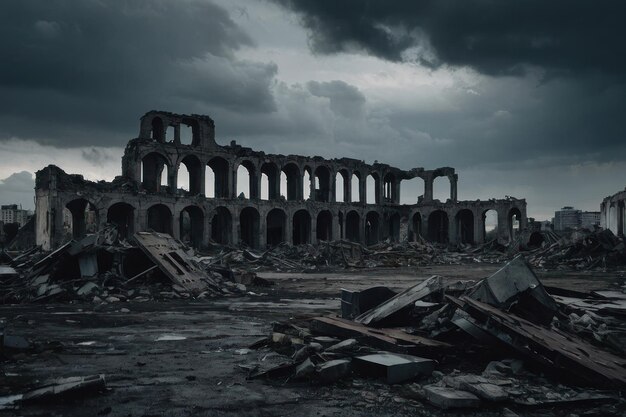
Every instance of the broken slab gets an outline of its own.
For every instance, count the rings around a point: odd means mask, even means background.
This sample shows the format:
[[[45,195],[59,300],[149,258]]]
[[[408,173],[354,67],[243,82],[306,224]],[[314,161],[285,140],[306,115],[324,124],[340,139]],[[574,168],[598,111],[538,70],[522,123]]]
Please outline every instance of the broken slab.
[[[470,392],[487,401],[498,402],[508,400],[508,393],[498,385],[489,381],[488,379],[477,375],[460,375],[455,377],[445,377],[444,380],[449,387]]]
[[[406,307],[413,306],[415,302],[443,288],[443,279],[439,276],[433,276],[414,286],[407,289],[391,298],[374,308],[356,317],[355,321],[367,325],[375,325]]]
[[[546,291],[537,277],[520,254],[498,271],[475,286],[468,295],[471,298],[507,311],[514,304],[515,312],[523,317],[536,323],[549,324],[557,310],[557,305],[555,301]]]
[[[435,360],[415,356],[398,354],[387,352],[380,352],[376,354],[362,356],[354,358],[353,365],[355,371],[364,376],[379,378],[383,378],[388,384],[394,384],[414,379],[419,376],[431,374],[435,366]]]
[[[95,393],[106,388],[105,375],[96,375],[81,377],[77,377],[59,378],[48,384],[26,393],[22,397],[22,402],[42,402],[56,400],[64,400],[70,398],[78,398],[91,393]]]
[[[362,343],[384,350],[401,353],[416,354],[441,354],[452,345],[446,343],[423,337],[409,334],[399,329],[385,328],[371,328],[362,324],[339,318],[333,317],[318,317],[312,319],[310,323],[311,330],[319,334],[335,336],[342,338],[356,338]]]
[[[317,373],[320,380],[327,383],[334,382],[346,376],[350,372],[351,368],[351,359],[338,359],[336,360],[332,360],[318,366],[317,369]]]
[[[341,304],[342,318],[348,319],[352,319],[369,310],[392,298],[397,293],[386,287],[382,286],[378,286],[359,291],[353,291],[345,289],[341,289]]]
[[[569,378],[604,387],[626,387],[626,360],[598,348],[578,337],[563,332],[557,329],[551,329],[533,323],[520,317],[507,313],[489,305],[465,296],[459,300],[449,296],[449,299],[462,308],[468,313],[468,321],[506,344],[521,354],[551,369],[567,374]]]
[[[158,265],[160,270],[175,283],[183,287],[192,294],[197,295],[205,291],[210,287],[214,289],[219,289],[215,281],[199,268],[195,264],[183,249],[183,247],[181,243],[167,234],[161,233],[139,232],[133,235],[138,245],[151,261]]]
[[[442,409],[459,408],[477,408],[480,404],[480,399],[475,395],[470,392],[432,385],[423,386],[426,400],[432,404]]]
[[[315,364],[308,358],[296,366],[294,378],[297,379],[302,379],[307,378],[312,375],[313,375],[316,369]]]

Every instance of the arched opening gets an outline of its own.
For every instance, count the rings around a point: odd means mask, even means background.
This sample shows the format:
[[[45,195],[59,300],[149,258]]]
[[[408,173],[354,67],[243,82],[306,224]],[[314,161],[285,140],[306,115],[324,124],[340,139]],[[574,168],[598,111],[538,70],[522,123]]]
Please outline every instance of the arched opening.
[[[275,246],[285,241],[286,215],[284,211],[280,209],[275,208],[270,211],[267,216],[266,221],[266,227],[267,237],[266,242],[268,247]]]
[[[81,198],[70,201],[64,208],[68,209],[71,215],[71,226],[69,224],[67,228],[71,227],[72,237],[75,239],[83,238],[87,233],[96,233],[98,226],[98,215],[96,207],[86,199]]]
[[[358,172],[354,172],[351,178],[351,191],[352,201],[355,202],[362,202],[362,198],[360,190],[360,182],[361,174]]]
[[[129,204],[121,202],[119,202],[110,206],[107,211],[107,223],[114,224],[116,227],[118,232],[118,236],[123,239],[129,238],[134,232],[134,207]]]
[[[143,157],[142,162],[142,177],[141,179],[143,188],[149,192],[159,192],[168,185],[169,165],[167,159],[159,153],[156,152],[152,152]]]
[[[304,168],[303,181],[303,186],[302,191],[304,200],[308,200],[311,199],[311,174],[312,176],[311,170],[308,166]]]
[[[376,202],[376,181],[373,175],[372,176],[371,174],[367,176],[366,181],[366,188],[367,204],[375,204]]]
[[[384,178],[383,185],[383,202],[388,203],[392,203],[397,201],[397,191],[395,186],[396,184],[395,176],[391,173],[387,173]]]
[[[444,177],[438,177],[434,178],[433,183],[433,199],[438,200],[442,202],[446,202],[450,197],[450,183],[448,177],[442,176]]]
[[[332,227],[333,217],[330,211],[324,210],[318,214],[316,224],[316,237],[318,241],[322,240],[324,241],[328,241],[332,240]]]
[[[360,242],[360,218],[359,214],[355,211],[349,211],[346,216],[346,237],[349,241],[356,242]]]
[[[178,187],[187,191],[189,195],[197,195],[202,193],[201,186],[202,164],[196,155],[187,155],[181,162],[178,173]]]
[[[472,211],[468,209],[462,209],[457,213],[455,217],[457,238],[457,242],[464,244],[473,244],[475,240],[474,237],[474,216]]]
[[[448,216],[446,212],[441,210],[435,210],[429,215],[428,220],[428,238],[431,242],[444,243],[448,243],[448,237],[449,221]]]
[[[197,121],[194,119],[183,119],[179,127],[180,131],[180,140],[181,144],[195,146],[199,145],[198,133],[199,127]]]
[[[315,171],[315,201],[326,202],[330,201],[330,194],[331,186],[330,181],[331,177],[330,170],[325,166],[318,166]]]
[[[180,212],[180,240],[185,243],[195,248],[200,248],[203,242],[204,228],[204,213],[198,206],[187,206]]]
[[[259,239],[260,217],[259,213],[254,207],[245,207],[240,214],[240,224],[241,242],[251,248],[255,249],[259,247]]]
[[[509,237],[511,241],[515,240],[519,234],[521,227],[521,222],[522,218],[521,215],[521,211],[517,208],[512,208],[508,214],[508,225]]]
[[[156,140],[157,142],[161,142],[161,143],[165,141],[165,136],[164,125],[162,119],[159,117],[154,117],[151,122],[152,129],[151,134],[152,132],[152,139]]]
[[[147,211],[147,225],[148,229],[152,230],[159,233],[164,233],[172,235],[172,214],[170,210],[166,205],[161,204],[157,204],[150,207]]]
[[[343,212],[340,211],[338,214],[339,233],[340,237],[339,235],[340,240],[345,238],[344,231],[344,217]]]
[[[281,180],[281,195],[284,195],[288,201],[295,201],[300,198],[298,190],[300,189],[301,185],[300,171],[297,165],[293,163],[290,163],[285,165],[282,169]],[[283,174],[285,178],[284,184],[282,179]]]
[[[226,245],[231,243],[232,225],[232,216],[229,210],[225,207],[220,206],[215,209],[211,222],[211,239],[215,242],[221,244]]]
[[[229,164],[224,158],[218,157],[214,157],[207,164],[210,169],[207,169],[207,173],[212,170],[213,184],[213,191],[212,193],[215,198],[229,198],[228,182],[229,170]],[[208,181],[205,188],[210,188]],[[206,195],[210,195],[208,189]]]
[[[168,142],[172,143],[175,142],[175,126],[170,124],[167,127],[165,135],[165,141]]]
[[[338,172],[335,177],[335,201],[338,202],[345,202],[345,188],[343,176],[340,172]]]
[[[293,216],[293,225],[292,229],[293,239],[293,244],[297,245],[310,243],[311,231],[311,217],[309,213],[305,210],[298,210]]]
[[[482,217],[482,222],[483,238],[484,242],[488,242],[497,239],[498,235],[498,215],[496,209],[491,209],[483,212]]]
[[[425,189],[424,181],[421,177],[417,177],[410,179],[401,181],[400,204],[414,205],[419,201],[419,197],[423,197]]]
[[[398,213],[394,213],[389,217],[388,228],[388,233],[389,237],[392,242],[399,242],[400,238],[400,216]]]
[[[380,217],[378,213],[373,211],[369,211],[366,216],[365,235],[366,244],[371,245],[375,244],[379,242],[380,230]]]
[[[239,165],[237,172],[237,197],[250,198],[251,196],[250,190],[251,188],[250,173],[248,169],[243,165]]]
[[[411,221],[412,229],[412,233],[411,240],[414,241],[420,241],[422,236],[422,218],[420,213],[416,212],[412,217]]]
[[[280,180],[278,167],[273,163],[268,163],[263,164],[261,168],[262,179],[261,192],[261,198],[266,199],[273,200],[279,197],[280,188],[279,180]]]

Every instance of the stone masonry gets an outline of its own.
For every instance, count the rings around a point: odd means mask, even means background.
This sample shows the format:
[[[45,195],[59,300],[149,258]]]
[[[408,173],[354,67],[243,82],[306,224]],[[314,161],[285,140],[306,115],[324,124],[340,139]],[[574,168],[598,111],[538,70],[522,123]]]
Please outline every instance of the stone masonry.
[[[414,168],[406,171],[380,163],[370,164],[351,158],[328,159],[295,155],[271,155],[238,145],[234,141],[226,147],[216,143],[214,122],[210,117],[198,115],[181,115],[151,110],[141,118],[139,137],[128,142],[122,161],[122,175],[109,182],[91,182],[78,175],[67,174],[57,166],[49,166],[36,173],[36,240],[45,249],[55,249],[69,237],[64,233],[69,221],[73,238],[78,238],[106,223],[116,224],[122,235],[128,236],[137,231],[151,230],[168,233],[196,247],[206,246],[210,241],[225,244],[245,244],[253,248],[271,247],[283,242],[291,244],[315,243],[321,240],[345,239],[370,245],[388,238],[393,241],[416,240],[420,235],[433,242],[482,244],[485,238],[485,212],[495,209],[498,221],[497,238],[504,243],[514,237],[514,219],[522,230],[526,225],[526,200],[513,198],[467,201],[457,200],[457,175],[453,168],[446,167],[429,170]],[[424,195],[415,197],[415,204],[400,205],[401,181],[420,177],[424,182]],[[446,177],[450,183],[450,198],[443,202],[433,198],[433,184],[436,177]],[[241,195],[237,188],[240,166],[248,172],[248,195]],[[187,190],[177,187],[181,163],[189,173]],[[191,143],[182,144],[181,129],[191,130]],[[336,201],[336,187],[342,187],[343,201]],[[368,204],[367,193],[373,193],[376,203]],[[367,176],[373,177],[374,187],[367,187]],[[173,131],[173,137],[165,138],[168,130]],[[285,179],[281,196],[281,176]],[[353,188],[358,189],[358,195],[352,195]]]

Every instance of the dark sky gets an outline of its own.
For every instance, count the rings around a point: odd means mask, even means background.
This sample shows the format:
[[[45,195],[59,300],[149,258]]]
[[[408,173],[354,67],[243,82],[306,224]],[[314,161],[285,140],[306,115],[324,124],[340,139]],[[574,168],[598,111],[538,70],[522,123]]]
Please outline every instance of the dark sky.
[[[460,173],[459,197],[465,199],[513,196],[528,198],[529,215],[544,219],[564,204],[597,211],[602,198],[624,188],[626,168],[626,126],[623,122],[626,105],[626,3],[619,1],[536,1],[436,0],[426,1],[152,0],[4,0],[0,20],[0,180],[0,203],[18,202],[32,208],[32,173],[51,162],[92,179],[110,179],[120,172],[120,157],[127,140],[137,135],[139,116],[151,109],[209,114],[216,121],[218,142],[225,144],[234,139],[245,145],[270,152],[379,160],[402,168],[452,166]],[[402,187],[407,202],[417,191],[412,184]]]

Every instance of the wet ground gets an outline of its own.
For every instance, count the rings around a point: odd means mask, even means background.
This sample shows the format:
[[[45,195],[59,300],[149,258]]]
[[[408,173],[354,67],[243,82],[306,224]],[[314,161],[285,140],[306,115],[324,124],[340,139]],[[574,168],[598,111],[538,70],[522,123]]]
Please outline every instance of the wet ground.
[[[348,379],[331,386],[246,380],[247,371],[241,367],[256,363],[266,365],[280,362],[280,357],[268,350],[250,351],[246,349],[250,344],[268,335],[272,322],[289,318],[339,312],[339,288],[359,289],[381,284],[400,290],[434,274],[454,279],[481,279],[498,269],[498,265],[476,264],[457,266],[439,266],[414,270],[388,270],[309,274],[264,273],[260,275],[276,282],[274,287],[250,289],[258,295],[218,300],[134,303],[0,306],[0,317],[5,323],[5,333],[22,335],[48,349],[42,353],[20,355],[12,361],[3,363],[0,387],[3,395],[24,391],[52,377],[98,374],[106,374],[108,391],[104,394],[53,404],[23,406],[16,410],[0,411],[0,415],[131,416],[362,416],[441,415],[440,411],[411,398],[404,385],[390,386],[361,379]],[[545,284],[584,291],[609,288],[624,283],[624,273],[619,271],[610,273],[537,273]],[[519,415],[585,415],[598,412],[598,408],[515,410]],[[502,415],[502,407],[477,411],[447,412],[451,415]],[[599,411],[614,414],[615,407]]]

